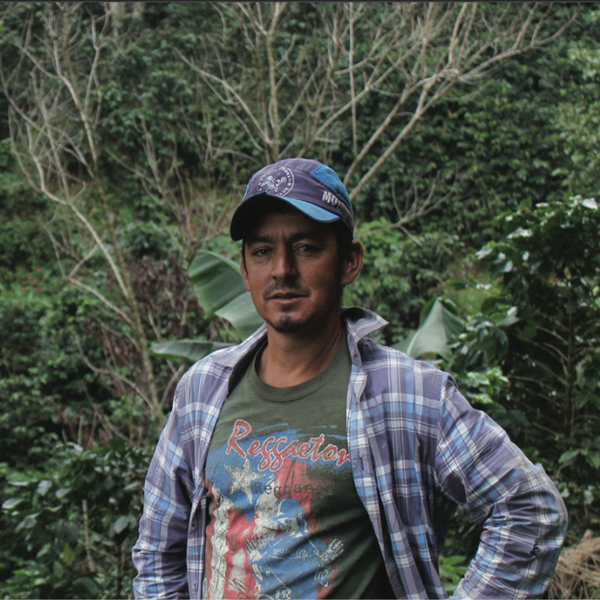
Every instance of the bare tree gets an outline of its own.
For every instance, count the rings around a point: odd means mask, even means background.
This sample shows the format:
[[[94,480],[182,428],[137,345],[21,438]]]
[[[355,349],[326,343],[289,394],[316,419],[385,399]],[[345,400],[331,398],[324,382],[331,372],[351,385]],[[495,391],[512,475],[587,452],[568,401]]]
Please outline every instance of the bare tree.
[[[136,41],[131,28],[124,20],[125,7],[119,3],[100,5],[58,3],[41,10],[42,28],[30,12],[20,32],[8,32],[8,42],[18,54],[18,61],[8,68],[0,55],[0,75],[4,93],[10,104],[10,125],[13,151],[25,175],[35,190],[55,205],[54,218],[46,228],[53,241],[57,258],[66,281],[95,299],[99,308],[100,337],[104,339],[107,362],[102,366],[93,364],[83,355],[87,365],[97,373],[111,378],[124,396],[145,403],[153,422],[163,422],[166,396],[162,394],[153,369],[149,347],[150,341],[160,337],[160,330],[154,325],[152,312],[139,296],[141,278],[121,242],[115,207],[115,190],[106,169],[106,154],[111,152],[101,140],[106,119],[103,86],[110,77],[116,61],[122,58],[128,44]],[[170,202],[170,208],[187,223],[180,228],[184,253],[190,254],[189,223],[185,214],[192,182],[183,182],[180,193],[175,193],[165,183],[165,176],[157,173],[151,140],[142,136],[148,159],[144,169],[129,165],[134,172],[141,172],[142,183],[153,182],[152,194]],[[129,356],[113,342],[120,335],[133,353]],[[106,267],[103,276],[83,275],[97,270],[98,261]],[[126,327],[118,332],[110,324],[112,318]],[[105,426],[109,434],[118,433],[118,428],[108,422]],[[138,6],[133,16],[138,19],[141,13]],[[181,374],[171,365],[175,378]]]
[[[124,382],[143,398],[155,419],[160,419],[161,409],[145,331],[124,255],[116,235],[114,216],[109,208],[99,160],[98,126],[102,108],[102,97],[98,83],[102,76],[100,63],[110,38],[111,13],[96,15],[90,11],[88,35],[82,35],[79,13],[82,5],[65,3],[43,12],[44,23],[42,53],[33,53],[31,45],[33,19],[28,20],[21,35],[12,37],[12,41],[22,56],[17,69],[9,73],[0,65],[3,88],[12,108],[10,125],[14,152],[33,187],[56,205],[57,217],[64,220],[62,240],[54,240],[59,260],[70,257],[69,266],[63,265],[63,273],[67,281],[98,299],[104,309],[122,319],[131,329],[130,340],[142,359],[142,381],[136,383],[114,369],[112,374]],[[117,302],[109,297],[105,290],[85,282],[80,275],[82,268],[97,254],[105,260],[123,301]],[[30,81],[26,90],[19,89],[22,68],[30,71]],[[86,59],[81,60],[81,46],[89,42],[93,46]],[[80,232],[82,241],[73,243]],[[99,220],[91,215],[99,212]]]
[[[574,19],[556,24],[554,7],[548,4],[408,3],[321,3],[305,6],[306,28],[298,28],[298,8],[284,2],[269,3],[214,3],[222,18],[222,29],[205,34],[204,43],[190,54],[177,50],[181,60],[191,68],[239,123],[239,127],[268,163],[289,156],[327,156],[332,148],[341,147],[353,158],[344,179],[354,200],[374,178],[431,107],[455,90],[481,85],[507,59],[553,42]],[[427,194],[399,216],[399,225],[424,215],[439,201],[435,194]],[[376,101],[383,109],[374,111],[368,107]]]
[[[170,364],[171,381],[161,388],[152,364],[148,343],[162,336],[150,295],[142,302],[138,288],[144,272],[131,262],[122,244],[118,187],[126,171],[153,206],[164,230],[169,232],[186,262],[204,240],[224,232],[233,204],[231,195],[217,191],[219,173],[225,173],[229,188],[241,183],[238,173],[284,157],[309,156],[328,161],[334,153],[343,154],[348,169],[344,179],[353,199],[364,193],[431,108],[443,98],[475,89],[503,62],[523,52],[552,43],[571,21],[557,22],[552,4],[400,3],[225,3],[194,4],[182,9],[201,17],[178,22],[177,35],[166,32],[169,48],[165,70],[176,71],[186,96],[185,102],[174,91],[169,111],[158,101],[153,113],[141,109],[127,114],[131,144],[117,144],[110,124],[125,117],[109,102],[109,84],[120,66],[138,46],[151,47],[155,31],[142,24],[148,7],[126,3],[55,3],[36,10],[32,5],[10,5],[7,11],[30,11],[3,32],[0,77],[10,107],[11,147],[31,185],[57,208],[49,230],[66,280],[98,301],[109,366],[88,365],[118,382],[123,393],[146,404],[154,421],[161,422],[164,403],[180,371]],[[438,179],[425,191],[416,177],[412,199],[395,202],[400,228],[432,211],[450,196],[453,189]],[[133,351],[117,356],[111,345],[115,334],[110,318],[127,325],[121,335]],[[118,80],[137,100],[144,92],[144,80],[133,82]],[[184,150],[196,157],[192,168],[181,158]],[[185,301],[178,307],[185,322]]]

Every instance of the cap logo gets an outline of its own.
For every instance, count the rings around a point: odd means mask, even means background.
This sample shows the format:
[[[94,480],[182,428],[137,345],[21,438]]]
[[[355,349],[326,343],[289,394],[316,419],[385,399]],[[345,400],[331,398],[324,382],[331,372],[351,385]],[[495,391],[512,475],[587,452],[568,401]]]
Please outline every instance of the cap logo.
[[[341,202],[335,195],[330,192],[326,191],[325,190],[322,197],[322,201],[326,202],[328,204],[337,208],[340,208]]]
[[[290,169],[286,167],[279,167],[278,169],[268,171],[261,176],[257,184],[258,190],[262,193],[270,194],[278,196],[287,196],[294,186],[294,176]]]
[[[349,215],[349,211],[346,205],[342,201],[329,191],[323,191],[322,201],[336,208],[345,214]]]

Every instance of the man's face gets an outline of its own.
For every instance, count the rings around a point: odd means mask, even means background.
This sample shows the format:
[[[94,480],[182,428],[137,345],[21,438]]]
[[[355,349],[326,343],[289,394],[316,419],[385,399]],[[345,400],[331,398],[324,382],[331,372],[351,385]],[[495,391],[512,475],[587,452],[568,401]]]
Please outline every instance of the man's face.
[[[289,333],[319,331],[333,319],[339,319],[339,307],[343,286],[354,279],[362,263],[362,256],[356,272],[340,262],[336,236],[331,227],[314,221],[297,211],[286,213],[271,212],[260,218],[252,231],[245,239],[245,260],[240,263],[247,291],[251,293],[257,312],[276,332]]]

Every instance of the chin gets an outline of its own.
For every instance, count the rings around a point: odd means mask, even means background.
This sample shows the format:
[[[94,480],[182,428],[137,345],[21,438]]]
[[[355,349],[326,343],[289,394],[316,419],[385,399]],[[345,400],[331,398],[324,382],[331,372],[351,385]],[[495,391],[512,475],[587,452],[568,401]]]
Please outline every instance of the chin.
[[[268,321],[269,325],[278,333],[297,333],[303,330],[307,323],[304,321],[296,319],[290,316],[285,316],[276,321]]]

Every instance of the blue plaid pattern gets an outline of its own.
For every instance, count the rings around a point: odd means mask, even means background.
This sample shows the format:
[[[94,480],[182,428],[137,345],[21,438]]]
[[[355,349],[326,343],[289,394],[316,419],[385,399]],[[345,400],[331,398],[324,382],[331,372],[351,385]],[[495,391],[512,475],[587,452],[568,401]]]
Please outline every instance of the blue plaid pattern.
[[[392,349],[379,345],[364,337],[387,323],[375,314],[361,309],[346,309],[343,314],[347,324],[348,342],[353,364],[347,395],[348,444],[356,487],[370,517],[383,554],[391,584],[398,598],[448,598],[437,572],[439,546],[454,506],[458,505],[468,510],[473,520],[484,527],[479,548],[453,598],[529,598],[541,595],[550,581],[566,531],[567,512],[558,491],[539,465],[533,465],[488,416],[472,408],[458,391],[450,375]],[[193,366],[178,384],[171,415],[158,443],[146,480],[144,511],[133,556],[138,573],[133,585],[136,598],[201,598],[204,562],[206,505],[204,467],[208,445],[223,403],[236,376],[265,334],[264,326],[239,346],[215,352]]]

